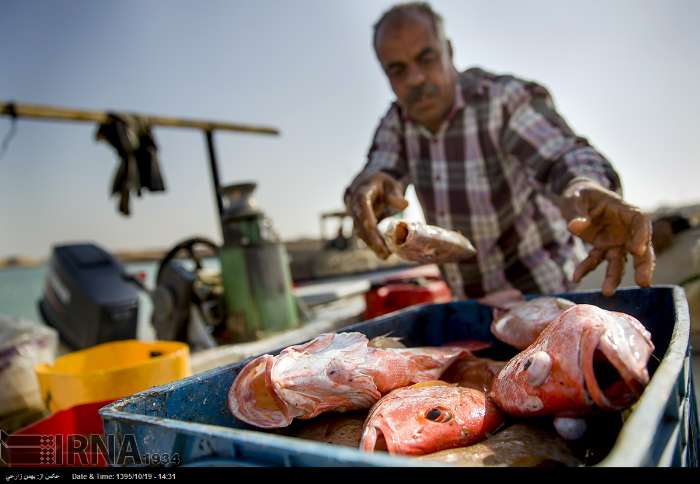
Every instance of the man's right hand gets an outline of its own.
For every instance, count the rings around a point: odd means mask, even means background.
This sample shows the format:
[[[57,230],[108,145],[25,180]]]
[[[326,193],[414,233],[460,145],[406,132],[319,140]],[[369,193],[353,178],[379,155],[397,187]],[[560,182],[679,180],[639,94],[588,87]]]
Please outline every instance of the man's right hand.
[[[393,212],[403,210],[407,207],[408,203],[403,196],[403,187],[401,183],[389,175],[383,172],[378,172],[370,177],[355,188],[348,201],[348,208],[359,236],[380,258],[387,259],[391,253],[377,227],[379,221]]]

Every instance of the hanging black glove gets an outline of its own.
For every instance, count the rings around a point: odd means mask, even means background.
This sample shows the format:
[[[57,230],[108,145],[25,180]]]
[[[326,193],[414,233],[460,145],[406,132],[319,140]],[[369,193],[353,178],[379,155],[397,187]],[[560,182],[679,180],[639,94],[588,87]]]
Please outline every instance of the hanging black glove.
[[[157,152],[157,146],[149,126],[136,117],[123,114],[108,113],[108,120],[100,124],[94,138],[99,141],[104,141],[111,145],[121,160],[112,182],[112,195],[120,193],[119,211],[125,215],[130,215],[129,201],[131,192],[135,192],[140,198],[142,188],[146,188],[152,191],[165,191],[165,186],[159,168]]]

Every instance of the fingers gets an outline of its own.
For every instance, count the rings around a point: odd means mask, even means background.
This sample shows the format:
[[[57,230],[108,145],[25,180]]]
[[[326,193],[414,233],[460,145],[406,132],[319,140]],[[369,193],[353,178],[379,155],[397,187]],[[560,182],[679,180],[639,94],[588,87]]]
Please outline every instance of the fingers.
[[[602,288],[603,295],[608,296],[612,296],[619,285],[622,279],[624,273],[626,261],[626,251],[620,247],[615,247],[607,251],[605,257],[608,263],[605,277]]]
[[[369,248],[375,252],[380,258],[385,259],[389,257],[390,252],[386,244],[377,227],[377,220],[372,209],[369,199],[355,206],[358,208],[354,216],[355,224],[358,229],[358,234],[363,241],[367,244]]]
[[[380,258],[385,259],[389,257],[390,252],[383,238],[377,228],[377,220],[373,208],[373,201],[376,196],[376,189],[370,186],[368,188],[359,190],[352,200],[352,214],[355,226],[358,232],[358,235]]]
[[[575,235],[580,236],[591,224],[590,218],[581,216],[583,217],[577,217],[573,219],[568,223],[568,227],[571,232]]]
[[[604,257],[607,261],[606,273],[602,287],[602,293],[606,296],[612,296],[619,285],[625,272],[626,258],[626,252],[624,248],[620,247],[615,247],[605,251],[598,249],[593,249],[587,258],[579,264],[573,276],[574,282],[579,282],[587,274],[596,268],[602,261]]]
[[[655,266],[655,255],[652,246],[649,246],[645,253],[640,256],[634,255],[635,281],[640,287],[647,287],[651,286],[653,273]]]
[[[386,196],[386,200],[389,205],[394,208],[398,210],[404,210],[408,205],[408,201],[404,199],[402,195],[397,193],[389,192]]]
[[[577,191],[571,198],[576,204],[577,216],[573,217],[568,224],[569,231],[595,247],[584,261],[576,269],[573,279],[578,282],[601,263],[604,257],[608,263],[602,289],[604,295],[611,296],[619,285],[624,274],[627,255],[628,251],[634,256],[635,280],[640,287],[650,287],[655,264],[655,256],[651,241],[652,227],[649,219],[638,208],[624,202],[619,195],[601,188],[589,189],[585,187]]]
[[[580,203],[577,209],[579,215],[571,219],[568,224],[568,227],[571,232],[580,237],[587,238],[585,232],[590,232],[593,228],[596,232],[600,229],[597,226],[596,219],[600,217],[604,212],[607,205],[604,200],[596,203],[592,210],[588,210],[588,205],[594,201],[592,200]],[[596,234],[589,234],[594,237]],[[579,198],[583,200],[583,196]]]
[[[398,210],[404,210],[408,205],[408,201],[403,196],[403,192],[401,184],[392,178],[386,177],[384,180],[384,191],[387,204]]]
[[[579,264],[574,273],[573,278],[574,282],[578,283],[584,276],[593,270],[601,263],[603,259],[604,253],[601,249],[593,249],[585,260],[584,260]]]
[[[590,217],[591,219],[595,219],[599,217],[604,214],[605,210],[608,208],[608,200],[604,199],[604,200],[599,201],[595,207],[590,211]]]
[[[391,254],[384,239],[377,228],[378,218],[384,215],[388,206],[398,210],[403,210],[409,205],[403,196],[403,185],[392,177],[384,173],[380,172],[374,175],[356,190],[355,194],[351,198],[351,211],[358,235],[380,258],[385,259]]]
[[[602,261],[604,257],[608,263],[605,276],[602,287],[602,293],[606,296],[612,296],[619,285],[625,272],[627,257],[627,253],[624,247],[614,247],[605,251],[598,249],[593,249],[587,258],[578,265],[572,278],[577,284],[587,274],[596,268]],[[647,287],[651,286],[653,273],[655,266],[655,255],[652,247],[650,245],[642,256],[634,255],[635,281],[640,287]]]
[[[593,221],[604,215],[610,203],[619,201],[619,197],[615,193],[605,189],[596,183],[589,180],[579,180],[571,185],[564,195],[565,200],[563,204],[564,210],[563,214],[567,220],[571,220],[575,218],[584,218]]]
[[[629,245],[629,249],[632,254],[636,256],[641,256],[646,252],[651,249],[651,240],[652,230],[651,223],[648,218],[641,213],[637,212],[633,217],[630,223],[631,240]]]
[[[607,248],[610,245],[601,245],[600,243],[603,239],[600,238],[600,234],[605,235],[605,227],[591,219],[586,217],[578,217],[569,222],[568,229],[575,235],[587,242],[601,249]]]

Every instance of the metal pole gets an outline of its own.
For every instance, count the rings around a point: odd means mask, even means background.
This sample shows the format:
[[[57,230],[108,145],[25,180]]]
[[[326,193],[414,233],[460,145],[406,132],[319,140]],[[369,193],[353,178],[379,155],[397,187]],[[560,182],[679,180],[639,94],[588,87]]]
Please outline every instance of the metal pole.
[[[0,100],[0,114],[20,118],[30,118],[57,121],[76,121],[101,123],[108,120],[107,112],[61,108],[52,106],[5,102]],[[134,113],[123,113],[138,117],[147,124],[153,126],[198,129],[211,131],[218,130],[273,135],[280,135],[279,130],[271,127],[246,125],[243,124],[169,117]]]
[[[213,131],[206,129],[205,134],[208,150],[212,180],[220,221],[222,221],[223,207],[222,196],[220,192],[220,181],[218,169],[218,165],[215,150],[213,138]]]

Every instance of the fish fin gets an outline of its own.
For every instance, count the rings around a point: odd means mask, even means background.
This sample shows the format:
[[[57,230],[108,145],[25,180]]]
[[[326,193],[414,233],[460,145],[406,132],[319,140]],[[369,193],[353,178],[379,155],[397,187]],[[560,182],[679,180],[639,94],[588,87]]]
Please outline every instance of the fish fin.
[[[392,331],[388,331],[388,332],[377,337],[378,338],[385,338],[394,340],[398,342],[402,342],[404,338],[403,337],[399,337],[389,336],[394,333],[393,329]]]
[[[403,337],[395,337],[387,336],[393,333],[393,331],[390,331],[382,335],[377,336],[369,340],[368,346],[383,349],[392,348],[395,346],[386,346],[381,343],[388,340],[392,341],[397,344],[399,348],[406,348],[406,346],[403,342]]]

